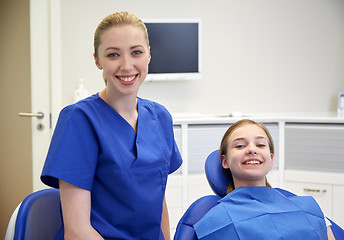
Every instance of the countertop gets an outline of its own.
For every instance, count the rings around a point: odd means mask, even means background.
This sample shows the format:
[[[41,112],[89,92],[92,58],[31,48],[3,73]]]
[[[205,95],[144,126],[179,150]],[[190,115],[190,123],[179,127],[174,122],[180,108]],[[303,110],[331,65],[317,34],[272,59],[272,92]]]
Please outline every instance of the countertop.
[[[172,114],[174,123],[174,125],[177,125],[185,123],[196,124],[214,124],[233,123],[241,119],[245,119],[245,118],[254,120],[254,121],[267,123],[272,122],[303,123],[320,123],[327,124],[325,123],[338,124],[344,124],[344,115],[337,114],[337,112],[321,113],[257,113],[253,114],[245,113],[240,113],[236,112],[229,114],[209,114],[187,113],[180,113]]]

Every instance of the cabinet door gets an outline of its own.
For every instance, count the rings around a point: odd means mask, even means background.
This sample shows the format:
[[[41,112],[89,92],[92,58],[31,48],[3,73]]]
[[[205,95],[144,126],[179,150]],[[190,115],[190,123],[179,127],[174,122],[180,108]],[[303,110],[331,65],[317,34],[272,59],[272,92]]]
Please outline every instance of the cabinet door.
[[[204,169],[205,161],[208,156],[211,152],[220,148],[220,143],[223,136],[227,129],[228,129],[229,125],[223,124],[215,124],[211,125],[206,124],[198,125],[189,125],[188,132],[188,144],[189,168],[189,173],[204,173]]]
[[[188,206],[190,206],[193,202],[202,197],[208,195],[214,195],[214,194],[209,184],[205,175],[206,174],[189,174],[188,179],[188,196],[187,198],[188,202]]]
[[[299,182],[287,181],[284,184],[284,189],[285,189],[297,195],[302,196],[312,196],[317,202],[326,216],[332,219],[333,214],[332,213],[332,196],[333,192],[332,185],[324,184],[316,184]]]
[[[182,194],[182,178],[181,174],[176,173],[172,173],[169,177],[167,182],[166,193],[165,193],[169,216],[170,223],[170,227],[171,239],[172,239],[176,229],[176,227],[183,214],[182,207],[183,206],[182,199],[183,199]]]
[[[335,185],[333,188],[333,221],[337,224],[341,226],[343,229],[344,225],[344,203],[343,205],[344,199],[344,186]]]
[[[344,126],[339,124],[295,124],[287,123],[285,131],[285,165],[286,169],[310,170],[317,171],[337,172],[344,173],[344,168],[343,160],[344,158]]]

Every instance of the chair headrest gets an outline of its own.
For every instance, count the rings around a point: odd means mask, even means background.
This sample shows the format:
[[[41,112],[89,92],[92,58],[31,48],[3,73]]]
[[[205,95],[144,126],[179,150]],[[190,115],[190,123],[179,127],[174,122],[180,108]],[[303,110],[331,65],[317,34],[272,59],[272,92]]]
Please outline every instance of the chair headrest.
[[[214,193],[221,197],[223,197],[226,195],[227,189],[231,180],[226,173],[225,169],[223,169],[221,161],[220,151],[218,150],[214,150],[207,158],[205,164],[205,171],[208,182]]]

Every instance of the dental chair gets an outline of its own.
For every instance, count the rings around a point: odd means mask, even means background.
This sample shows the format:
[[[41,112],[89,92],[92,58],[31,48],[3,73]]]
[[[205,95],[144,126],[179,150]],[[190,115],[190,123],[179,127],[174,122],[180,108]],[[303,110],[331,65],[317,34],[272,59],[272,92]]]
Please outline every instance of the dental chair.
[[[60,207],[60,198],[58,189],[43,189],[45,190],[40,190],[29,195],[20,203],[12,215],[6,233],[5,240],[45,240],[54,239],[56,233],[62,224],[62,217]]]
[[[180,220],[177,226],[176,231],[174,236],[174,240],[198,240],[193,225],[197,222],[212,208],[217,204],[217,201],[226,195],[227,188],[229,185],[230,180],[225,173],[225,171],[222,167],[220,154],[219,150],[215,150],[207,157],[205,165],[205,171],[208,182],[213,191],[217,195],[211,195],[205,196],[197,200],[189,207]],[[335,223],[329,219],[332,224],[331,229],[336,239],[337,240],[344,240],[344,230]],[[280,192],[287,197],[294,196],[294,194],[288,191],[282,189],[276,188]]]

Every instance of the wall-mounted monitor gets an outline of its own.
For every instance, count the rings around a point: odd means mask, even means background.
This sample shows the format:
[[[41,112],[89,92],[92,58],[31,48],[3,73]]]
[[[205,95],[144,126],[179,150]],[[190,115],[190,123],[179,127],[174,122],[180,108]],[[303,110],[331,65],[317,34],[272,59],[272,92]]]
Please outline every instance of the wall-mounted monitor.
[[[201,23],[200,19],[148,19],[143,20],[146,25],[148,32],[151,49],[151,60],[149,66],[149,71],[146,80],[150,81],[181,80],[193,80],[201,78]]]

